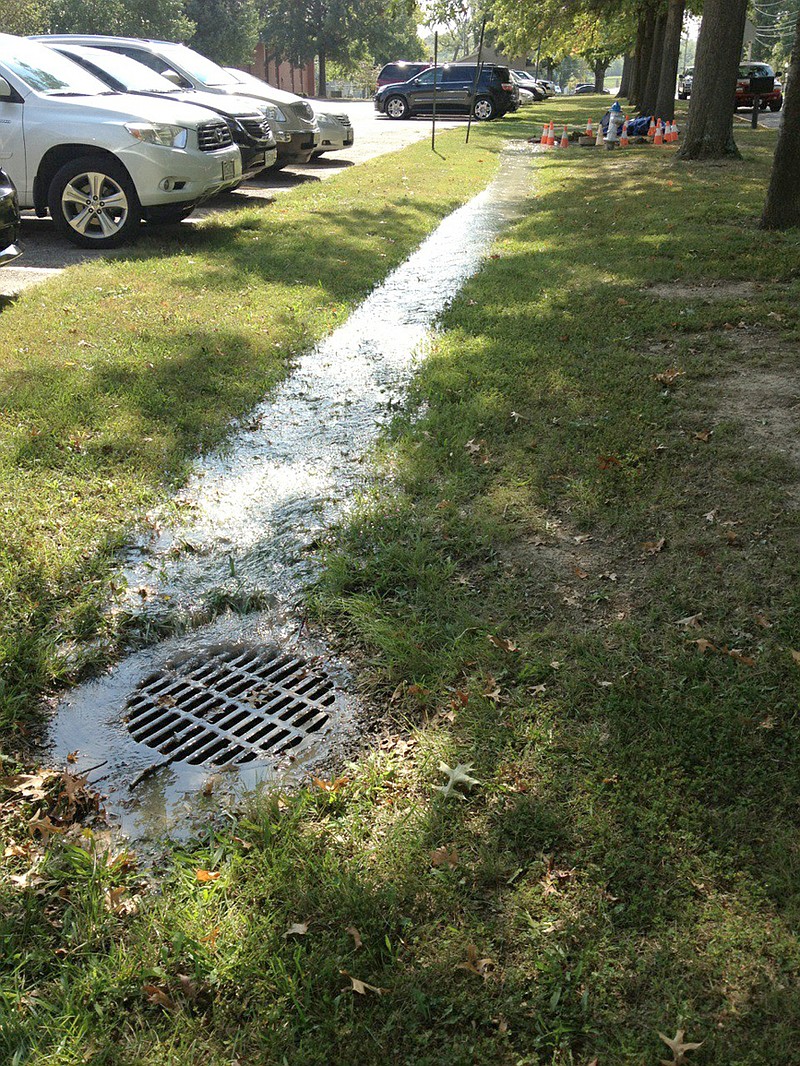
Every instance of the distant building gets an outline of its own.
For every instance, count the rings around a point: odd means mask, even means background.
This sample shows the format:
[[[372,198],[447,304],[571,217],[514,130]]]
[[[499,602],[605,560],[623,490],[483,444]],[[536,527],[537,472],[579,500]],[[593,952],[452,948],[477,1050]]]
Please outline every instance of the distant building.
[[[518,70],[524,70],[535,74],[536,64],[534,59],[525,56],[510,58],[498,52],[493,48],[484,46],[481,56],[482,62],[496,64]],[[478,58],[478,51],[462,58],[457,62],[475,62]]]
[[[301,95],[314,96],[316,92],[315,77],[315,69],[313,60],[302,66],[296,66],[288,62],[279,60],[277,56],[269,53],[261,41],[257,46],[251,64],[246,68],[250,73],[275,87]]]

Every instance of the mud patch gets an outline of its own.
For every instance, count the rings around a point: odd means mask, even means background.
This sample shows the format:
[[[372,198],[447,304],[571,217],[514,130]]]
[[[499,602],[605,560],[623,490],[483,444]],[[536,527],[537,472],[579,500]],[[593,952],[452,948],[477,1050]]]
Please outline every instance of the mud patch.
[[[800,383],[795,370],[786,369],[740,368],[732,375],[720,383],[717,399],[718,415],[741,423],[751,440],[750,448],[767,448],[781,454],[800,470]]]

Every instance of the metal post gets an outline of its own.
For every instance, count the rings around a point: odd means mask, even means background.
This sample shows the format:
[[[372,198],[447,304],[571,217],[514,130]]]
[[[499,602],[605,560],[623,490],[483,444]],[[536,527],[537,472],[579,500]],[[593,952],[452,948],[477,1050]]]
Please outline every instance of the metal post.
[[[482,64],[482,53],[485,29],[487,18],[485,15],[482,21],[476,67],[470,98],[470,106],[468,122],[465,143],[469,143],[471,124],[474,113],[475,97]]]
[[[431,145],[432,151],[435,151],[435,136],[436,114],[436,95],[438,76],[438,31],[435,31],[434,38],[434,77],[433,94],[432,117],[432,134]]]
[[[753,100],[753,109],[751,119],[751,129],[757,129],[758,125],[758,117],[760,109],[760,103],[761,99],[759,95],[754,95]]]

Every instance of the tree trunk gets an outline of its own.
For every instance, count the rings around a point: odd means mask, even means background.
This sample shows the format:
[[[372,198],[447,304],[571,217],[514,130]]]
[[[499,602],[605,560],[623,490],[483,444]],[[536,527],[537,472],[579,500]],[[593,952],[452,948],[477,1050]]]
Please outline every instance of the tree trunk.
[[[594,65],[594,93],[602,93],[604,89],[605,74],[608,66],[608,61],[597,59]]]
[[[619,89],[617,95],[620,98],[628,98],[632,81],[632,69],[635,61],[634,57],[631,53],[627,53],[624,57],[622,74]]]
[[[665,120],[674,120],[677,72],[679,62],[685,0],[669,0],[666,18],[659,85],[655,105],[655,114]]]
[[[318,54],[318,95],[324,99],[327,94],[326,58],[326,51],[321,47]]]
[[[644,95],[647,75],[653,44],[653,37],[655,25],[655,14],[653,8],[648,8],[640,20],[637,36],[637,43],[635,63],[635,80],[632,87],[631,102],[638,108]]]
[[[741,54],[748,0],[706,0],[697,47],[686,134],[678,153],[679,159],[713,159],[726,157],[741,158],[733,137],[733,117],[737,72]]]
[[[789,65],[784,82],[786,89],[783,115],[761,224],[764,228],[781,229],[800,225],[800,13],[798,13],[794,43]]]
[[[661,13],[656,16],[653,38],[653,44],[645,88],[640,108],[644,114],[655,114],[663,55],[664,33],[666,24],[666,13]]]

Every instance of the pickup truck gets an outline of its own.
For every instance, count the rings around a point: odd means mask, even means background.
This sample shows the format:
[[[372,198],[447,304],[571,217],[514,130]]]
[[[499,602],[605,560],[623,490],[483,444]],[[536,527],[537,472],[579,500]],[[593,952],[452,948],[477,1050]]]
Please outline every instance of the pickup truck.
[[[112,248],[133,239],[142,220],[167,221],[180,217],[215,194],[238,185],[242,179],[241,155],[223,118],[200,106],[116,93],[75,64],[40,43],[0,33],[0,165],[15,183],[21,208],[32,208],[42,218],[48,210],[58,231],[79,247]]]

